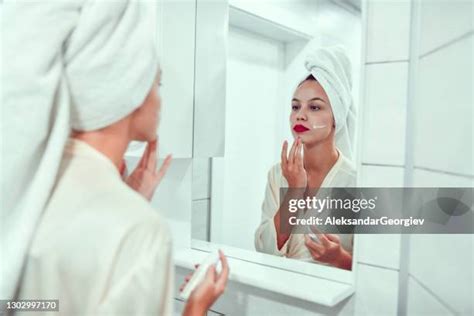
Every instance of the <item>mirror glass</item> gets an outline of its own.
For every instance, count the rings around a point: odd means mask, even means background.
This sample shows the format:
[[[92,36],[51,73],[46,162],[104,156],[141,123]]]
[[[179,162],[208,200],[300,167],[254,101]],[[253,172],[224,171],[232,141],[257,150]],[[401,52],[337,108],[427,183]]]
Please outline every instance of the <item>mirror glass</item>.
[[[314,265],[351,270],[354,245],[353,235],[303,234],[280,234],[275,218],[280,206],[280,188],[285,187],[357,187],[357,127],[362,45],[360,5],[357,1],[337,4],[331,1],[230,1],[228,8],[228,26],[225,38],[227,48],[225,73],[222,79],[226,81],[224,118],[215,117],[208,112],[205,124],[212,125],[214,120],[225,119],[224,152],[223,157],[193,158],[193,198],[192,235],[195,245],[210,243],[225,246],[235,257],[258,258],[270,264],[285,264],[296,260]],[[344,129],[336,129],[335,123],[341,110],[335,114],[330,101],[339,97],[323,88],[329,82],[318,81],[305,66],[308,56],[314,56],[318,48],[342,46],[350,65],[344,64],[348,73],[339,74],[342,79],[352,81],[341,85],[343,98],[349,98],[354,103],[347,110],[352,117],[346,126],[347,119],[341,120],[337,124],[350,131],[350,144],[340,143],[335,133],[342,133]],[[318,258],[318,251],[333,244],[336,238],[344,253],[337,252],[337,260],[327,255]],[[298,146],[300,154],[292,148],[298,138],[302,144]],[[314,62],[324,68],[321,54]],[[287,141],[286,156],[282,157],[285,141]],[[197,19],[197,30],[203,21]],[[312,241],[308,247],[307,237]],[[200,45],[198,35],[196,46]],[[202,76],[196,76],[196,83]]]

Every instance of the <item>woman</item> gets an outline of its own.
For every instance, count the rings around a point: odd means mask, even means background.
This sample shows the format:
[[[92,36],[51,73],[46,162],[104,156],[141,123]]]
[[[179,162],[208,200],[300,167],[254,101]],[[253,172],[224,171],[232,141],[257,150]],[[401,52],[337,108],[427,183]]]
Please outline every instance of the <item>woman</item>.
[[[59,299],[59,313],[63,315],[172,315],[174,272],[170,232],[164,220],[148,201],[165,172],[171,158],[166,159],[165,166],[156,171],[156,142],[161,102],[158,90],[160,75],[154,42],[155,12],[152,2],[118,1],[70,1],[38,3],[12,2],[4,4],[7,29],[4,33],[7,63],[2,74],[5,84],[3,98],[5,113],[9,119],[5,137],[7,175],[1,180],[13,183],[16,179],[21,186],[8,198],[4,224],[10,229],[2,232],[2,254],[8,259],[2,267],[1,299]],[[185,307],[184,315],[203,315],[224,290],[229,269],[225,258],[221,252],[222,272],[217,274],[214,267],[209,268],[205,279],[192,293]],[[120,175],[125,150],[132,140],[149,142],[148,150],[134,173],[124,182]]]
[[[351,270],[352,256],[352,235],[323,234],[317,232],[318,242],[302,234],[293,234],[289,231],[281,230],[281,219],[288,217],[288,210],[279,206],[288,204],[280,201],[280,188],[298,188],[302,190],[289,190],[282,200],[286,201],[296,198],[302,198],[306,188],[315,189],[322,187],[354,187],[356,183],[356,171],[349,158],[352,154],[351,145],[354,132],[355,115],[351,96],[350,61],[340,47],[333,47],[316,50],[306,61],[305,65],[308,72],[299,84],[294,92],[291,105],[290,124],[295,139],[289,152],[287,141],[283,143],[280,164],[273,166],[269,172],[265,198],[262,208],[262,221],[255,234],[255,246],[258,251],[286,257],[312,261]]]

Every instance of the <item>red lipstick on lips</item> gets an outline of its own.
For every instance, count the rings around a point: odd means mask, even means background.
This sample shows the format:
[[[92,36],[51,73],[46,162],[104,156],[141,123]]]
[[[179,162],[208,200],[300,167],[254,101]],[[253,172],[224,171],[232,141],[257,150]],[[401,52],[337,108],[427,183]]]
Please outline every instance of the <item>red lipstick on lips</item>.
[[[302,125],[298,124],[293,127],[293,130],[298,133],[302,133],[307,131],[310,129]]]

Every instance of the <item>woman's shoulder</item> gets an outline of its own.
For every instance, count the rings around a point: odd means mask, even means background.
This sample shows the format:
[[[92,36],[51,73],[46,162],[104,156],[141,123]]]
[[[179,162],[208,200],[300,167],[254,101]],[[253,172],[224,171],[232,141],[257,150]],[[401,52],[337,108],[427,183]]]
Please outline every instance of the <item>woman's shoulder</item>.
[[[339,183],[335,183],[332,185],[336,186],[355,187],[357,182],[357,170],[355,166],[354,162],[349,159],[341,153],[340,159],[334,180]]]

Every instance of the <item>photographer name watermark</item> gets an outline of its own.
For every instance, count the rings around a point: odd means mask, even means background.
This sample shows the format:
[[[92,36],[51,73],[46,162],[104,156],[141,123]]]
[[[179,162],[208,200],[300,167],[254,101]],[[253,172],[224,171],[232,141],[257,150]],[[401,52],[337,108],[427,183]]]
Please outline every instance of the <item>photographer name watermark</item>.
[[[334,233],[397,234],[401,233],[470,234],[474,233],[473,202],[473,188],[322,188],[315,190],[288,188],[281,188],[278,217],[280,215],[280,233],[304,234],[308,232],[308,228],[314,227],[326,233]]]

